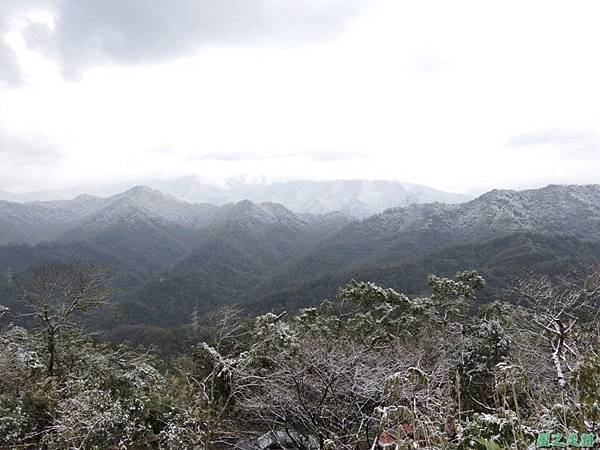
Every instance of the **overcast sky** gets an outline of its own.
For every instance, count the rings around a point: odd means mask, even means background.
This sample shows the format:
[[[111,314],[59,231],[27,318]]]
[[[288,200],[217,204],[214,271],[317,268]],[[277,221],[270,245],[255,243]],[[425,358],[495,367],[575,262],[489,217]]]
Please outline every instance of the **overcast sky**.
[[[553,183],[600,183],[600,5],[596,0],[584,1],[317,0],[0,0],[0,190],[21,191],[69,186],[74,184],[197,174],[215,182],[238,174],[261,180],[358,178],[404,180],[453,191],[481,191],[495,187],[527,187]]]

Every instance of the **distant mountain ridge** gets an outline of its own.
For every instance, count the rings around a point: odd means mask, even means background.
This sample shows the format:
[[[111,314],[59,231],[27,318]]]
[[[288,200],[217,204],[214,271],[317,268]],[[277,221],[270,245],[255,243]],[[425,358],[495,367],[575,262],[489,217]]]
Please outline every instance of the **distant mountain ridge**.
[[[39,201],[22,203],[0,201],[0,245],[11,242],[35,244],[42,241],[65,240],[83,240],[91,235],[121,225],[132,224],[136,222],[150,222],[163,225],[181,227],[190,231],[204,229],[225,222],[239,221],[271,223],[280,225],[288,224],[324,226],[328,223],[349,223],[350,217],[338,212],[323,214],[300,214],[292,212],[282,205],[273,202],[257,203],[247,200],[216,206],[211,204],[186,202],[145,186],[136,186],[126,191],[106,198],[83,194],[71,200],[63,200],[43,202]]]
[[[544,188],[520,191],[502,190],[493,190],[471,201],[460,204],[416,204],[406,207],[388,209],[384,212],[350,224],[329,238],[328,242],[310,257],[320,258],[323,264],[328,263],[333,267],[356,264],[356,255],[380,262],[402,257],[415,255],[444,246],[464,242],[482,241],[520,232],[551,234],[565,234],[581,239],[600,240],[600,185],[578,186],[551,185]],[[349,259],[344,255],[353,255]]]
[[[269,183],[249,183],[230,179],[223,187],[205,183],[195,176],[163,180],[144,180],[141,184],[182,200],[194,203],[207,203],[219,205],[245,200],[250,200],[257,203],[271,202],[278,203],[297,213],[324,213],[338,211],[357,217],[366,217],[392,207],[407,206],[413,203],[428,203],[432,202],[455,203],[470,200],[469,196],[445,192],[425,186],[394,181],[373,180],[296,181]],[[102,185],[86,185],[60,190],[52,190],[18,194],[0,192],[0,199],[15,202],[46,201],[71,199],[81,194],[85,194],[103,197],[112,196],[132,188],[128,182]]]

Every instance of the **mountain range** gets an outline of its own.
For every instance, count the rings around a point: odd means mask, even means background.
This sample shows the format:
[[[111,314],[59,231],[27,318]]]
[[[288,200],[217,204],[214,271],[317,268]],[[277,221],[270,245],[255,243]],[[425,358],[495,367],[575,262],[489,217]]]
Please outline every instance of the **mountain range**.
[[[338,211],[357,217],[366,217],[392,207],[405,206],[414,203],[442,202],[453,203],[469,200],[468,196],[440,191],[426,186],[394,181],[374,180],[295,181],[271,183],[252,183],[233,179],[227,180],[222,186],[204,182],[196,176],[178,178],[142,180],[138,184],[150,187],[184,201],[195,203],[209,203],[215,205],[222,205],[243,200],[250,200],[257,203],[270,202],[280,203],[296,213],[324,213]],[[19,194],[0,191],[0,200],[15,202],[50,201],[72,199],[83,194],[105,197],[116,195],[131,188],[131,183],[114,183],[108,184],[82,185],[64,189],[40,191]]]
[[[319,303],[324,298],[334,296],[337,287],[352,279],[370,280],[416,296],[425,292],[426,274],[452,275],[459,270],[478,269],[488,280],[489,288],[481,300],[504,294],[501,288],[532,271],[550,273],[576,269],[600,263],[600,186],[554,186],[524,191],[494,190],[466,203],[452,204],[437,202],[397,207],[360,219],[344,212],[296,213],[278,203],[244,200],[226,204],[192,203],[141,185],[107,198],[83,194],[71,200],[19,203],[0,201],[0,275],[0,303],[18,309],[10,278],[46,261],[88,260],[111,267],[116,294],[116,307],[109,313],[95,317],[93,327],[110,331],[113,338],[153,342],[164,338],[163,333],[190,323],[192,315],[203,317],[223,305],[236,303],[254,312],[290,310]]]

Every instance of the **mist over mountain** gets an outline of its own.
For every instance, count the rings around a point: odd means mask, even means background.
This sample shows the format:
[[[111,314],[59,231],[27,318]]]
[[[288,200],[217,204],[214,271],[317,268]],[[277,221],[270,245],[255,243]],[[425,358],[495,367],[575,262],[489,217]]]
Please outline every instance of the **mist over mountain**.
[[[360,220],[342,212],[297,213],[278,203],[245,200],[224,205],[188,202],[148,187],[138,186],[106,198],[83,194],[71,200],[26,203],[0,202],[0,273],[20,274],[44,262],[80,259],[111,267],[117,302],[115,311],[95,319],[95,326],[107,329],[120,338],[135,339],[142,329],[145,339],[153,340],[144,325],[166,329],[187,324],[193,314],[203,317],[220,306],[235,303],[256,311],[296,309],[335,295],[336,288],[352,279],[372,280],[415,295],[425,292],[424,280],[429,273],[448,275],[466,268],[479,269],[489,280],[491,296],[496,289],[532,271],[548,273],[600,263],[600,186],[555,185],[524,191],[494,190],[463,204],[428,203],[392,208]],[[2,292],[10,299],[10,283],[0,281]],[[4,302],[15,308],[15,301]]]
[[[426,203],[433,202],[454,203],[469,200],[469,196],[445,192],[425,186],[394,181],[375,180],[295,181],[271,183],[251,183],[233,179],[220,186],[203,182],[197,177],[192,176],[179,178],[159,180],[144,180],[137,183],[155,189],[184,201],[220,205],[245,200],[280,203],[296,213],[322,213],[338,211],[357,217],[366,217],[392,207],[408,206],[413,203]],[[132,183],[116,183],[112,184],[85,185],[59,190],[50,190],[19,194],[0,192],[0,199],[15,202],[47,201],[71,199],[79,195],[85,194],[103,197],[112,196],[132,188]]]

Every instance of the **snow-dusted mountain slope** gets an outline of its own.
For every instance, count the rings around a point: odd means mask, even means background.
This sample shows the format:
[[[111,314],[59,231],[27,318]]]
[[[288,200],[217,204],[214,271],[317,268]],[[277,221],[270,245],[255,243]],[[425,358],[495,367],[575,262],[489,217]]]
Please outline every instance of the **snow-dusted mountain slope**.
[[[217,227],[225,223],[251,227],[257,224],[269,224],[275,226],[286,226],[299,229],[334,229],[348,223],[351,219],[342,213],[314,214],[297,214],[276,203],[255,203],[248,200],[219,206],[203,203],[191,203],[143,186],[136,186],[124,192],[104,198],[83,194],[71,200],[19,203],[0,201],[0,245],[12,242],[35,243],[42,241],[65,240],[82,240],[91,239],[100,233],[107,233],[112,230],[126,227],[132,229],[141,224],[151,224],[156,227],[167,227],[184,231],[192,237],[194,231]]]
[[[418,257],[451,245],[480,242],[516,233],[533,233],[547,235],[564,235],[586,240],[600,240],[600,185],[576,186],[560,186],[552,185],[541,189],[520,191],[500,190],[491,191],[470,202],[452,205],[433,203],[391,209],[363,220],[351,223],[332,236],[311,254],[300,260],[293,262],[275,278],[279,279],[277,286],[284,286],[298,271],[308,276],[316,276],[345,268],[391,263],[407,257]]]

